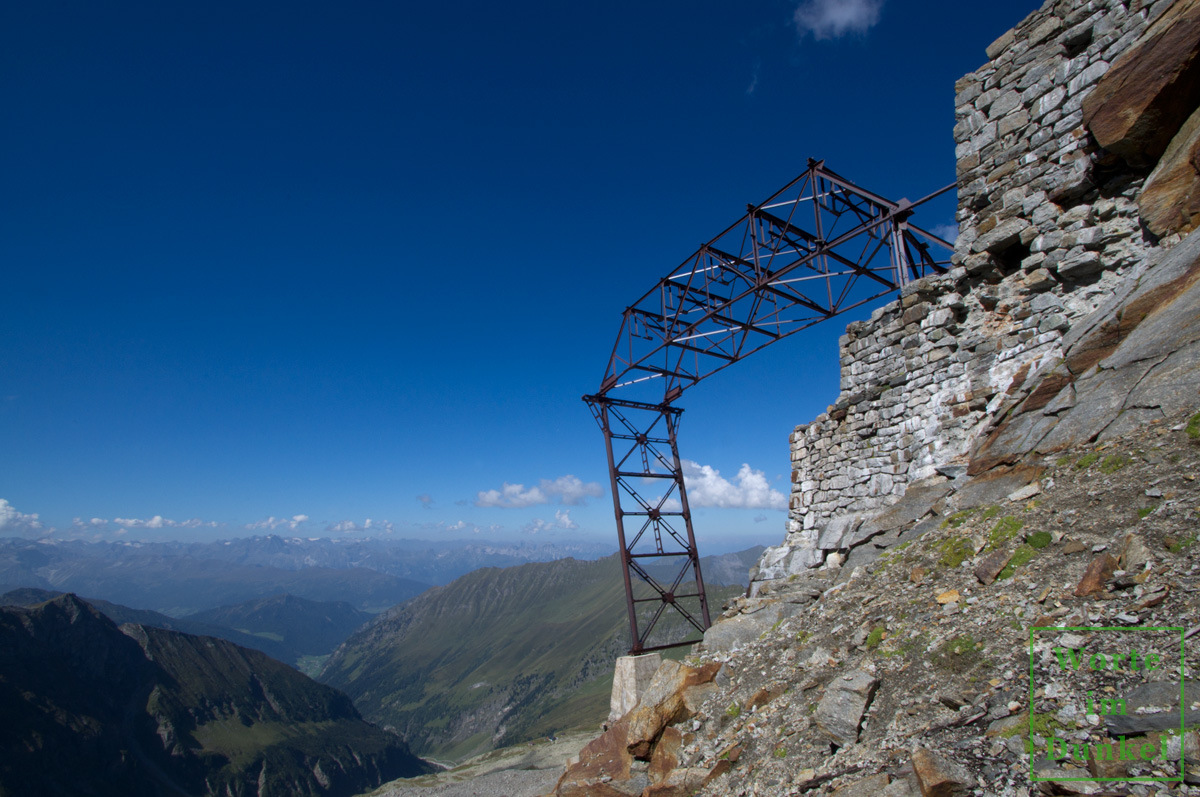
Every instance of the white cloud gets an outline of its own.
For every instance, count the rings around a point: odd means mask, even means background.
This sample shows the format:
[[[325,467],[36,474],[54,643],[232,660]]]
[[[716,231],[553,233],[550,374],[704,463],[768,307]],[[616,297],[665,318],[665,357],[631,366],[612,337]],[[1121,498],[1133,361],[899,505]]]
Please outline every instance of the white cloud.
[[[682,467],[689,504],[697,507],[742,508],[784,510],[788,507],[786,497],[780,492],[771,488],[764,472],[754,470],[747,464],[743,464],[732,482],[722,477],[715,468],[688,460],[682,460]]]
[[[492,507],[519,508],[548,503],[548,497],[537,487],[532,487],[526,490],[523,484],[510,484],[505,482],[500,491],[494,490],[481,491],[476,495],[475,505],[481,507]]]
[[[429,509],[432,508],[435,501],[431,494],[426,493],[416,496],[416,499],[422,504],[423,508]]]
[[[284,518],[278,518],[271,516],[266,519],[244,525],[247,530],[275,530],[281,528],[286,528],[294,531],[303,523],[309,520],[309,516],[302,514],[297,514],[290,519]]]
[[[19,512],[5,499],[0,498],[0,532],[13,533],[22,533],[41,532],[45,526],[40,522],[38,513],[27,514]]]
[[[197,518],[181,521],[166,519],[159,515],[147,519],[129,518],[114,518],[111,522],[126,529],[139,528],[153,529],[174,528],[182,528],[193,529],[203,527],[218,527],[217,522],[205,522]],[[97,521],[106,522],[94,517],[90,522],[91,525],[98,525]]]
[[[940,224],[933,227],[928,231],[950,243],[955,243],[959,234],[959,224]]]
[[[837,38],[847,34],[863,34],[879,21],[883,0],[803,0],[794,12],[794,22],[800,35],[811,33],[816,40],[823,40]]]
[[[378,521],[368,518],[360,525],[350,520],[345,520],[326,526],[326,531],[343,534],[358,533],[378,533],[393,534],[396,526],[389,520]]]
[[[528,534],[536,534],[543,531],[562,530],[573,530],[579,528],[578,524],[571,520],[570,515],[570,510],[557,510],[553,521],[547,521],[540,518],[536,518],[528,524],[522,527],[522,531]]]
[[[746,95],[752,95],[756,90],[758,83],[762,64],[761,60],[756,60],[753,67],[751,79],[745,91]]]
[[[598,497],[603,495],[603,489],[599,483],[590,482],[586,483],[573,475],[569,474],[553,480],[542,479],[539,485],[526,489],[524,484],[512,484],[505,482],[500,490],[479,491],[474,502],[476,506],[485,507],[520,508],[550,503],[552,499],[557,499],[559,503],[570,506],[585,505],[587,497]]]
[[[541,490],[550,496],[558,496],[561,503],[569,506],[584,505],[587,497],[601,497],[604,493],[603,487],[598,483],[593,482],[585,483],[575,476],[568,474],[552,481],[541,480]]]

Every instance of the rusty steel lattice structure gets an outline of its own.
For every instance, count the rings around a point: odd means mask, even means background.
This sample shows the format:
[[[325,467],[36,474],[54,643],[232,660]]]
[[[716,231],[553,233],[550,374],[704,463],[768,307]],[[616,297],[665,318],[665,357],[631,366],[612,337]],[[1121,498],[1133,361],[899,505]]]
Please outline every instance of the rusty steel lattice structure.
[[[682,617],[689,636],[708,629],[710,618],[677,443],[681,409],[674,404],[686,389],[772,343],[900,289],[911,280],[946,270],[952,244],[910,223],[914,208],[953,188],[953,184],[914,202],[889,200],[857,186],[826,167],[823,161],[809,160],[807,170],[703,246],[624,312],[620,331],[598,392],[583,397],[605,437],[618,538],[622,555],[632,654],[693,643],[695,638],[661,642],[652,635],[668,610]]]

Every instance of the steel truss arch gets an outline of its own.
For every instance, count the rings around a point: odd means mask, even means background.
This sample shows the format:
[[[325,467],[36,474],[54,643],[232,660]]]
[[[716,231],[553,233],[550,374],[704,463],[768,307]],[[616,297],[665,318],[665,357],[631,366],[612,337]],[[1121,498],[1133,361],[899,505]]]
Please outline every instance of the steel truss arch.
[[[806,170],[697,250],[623,313],[621,328],[597,393],[583,396],[605,437],[618,538],[620,543],[633,653],[694,643],[695,639],[660,642],[652,634],[668,610],[682,618],[684,627],[700,634],[710,626],[710,618],[677,444],[677,427],[682,410],[674,404],[686,389],[771,344],[896,291],[914,279],[947,270],[952,244],[910,222],[915,208],[954,187],[953,183],[915,202],[888,200],[856,185],[826,167],[823,161],[810,160]],[[656,497],[647,498],[638,487],[649,484]],[[670,565],[651,569],[647,561]]]

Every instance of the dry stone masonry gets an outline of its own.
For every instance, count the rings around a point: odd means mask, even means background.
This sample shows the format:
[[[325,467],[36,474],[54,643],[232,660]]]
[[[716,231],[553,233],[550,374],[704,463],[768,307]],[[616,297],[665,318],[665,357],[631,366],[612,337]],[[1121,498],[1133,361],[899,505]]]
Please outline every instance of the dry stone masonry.
[[[1200,113],[1187,117],[1200,102],[1199,3],[1186,0],[1051,0],[987,48],[989,62],[956,83],[956,145],[960,230],[950,272],[908,284],[898,299],[874,312],[869,320],[850,324],[840,341],[841,389],[837,402],[810,423],[797,427],[791,438],[792,482],[787,539],[764,554],[757,578],[770,580],[826,564],[830,552],[845,551],[870,537],[845,533],[865,516],[897,502],[913,484],[928,487],[963,477],[980,440],[990,433],[1015,396],[1062,362],[1072,330],[1180,240],[1200,216],[1194,137],[1200,133]]]

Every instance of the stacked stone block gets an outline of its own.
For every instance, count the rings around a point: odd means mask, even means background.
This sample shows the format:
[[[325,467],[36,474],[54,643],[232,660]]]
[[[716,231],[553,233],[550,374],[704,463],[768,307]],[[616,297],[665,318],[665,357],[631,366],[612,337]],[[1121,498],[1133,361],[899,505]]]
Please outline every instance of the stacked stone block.
[[[1063,334],[1102,303],[1129,270],[1142,267],[1162,245],[1140,228],[1137,200],[1145,176],[1097,147],[1084,127],[1083,100],[1120,54],[1129,48],[1171,0],[1051,0],[986,49],[990,61],[956,83],[956,145],[960,230],[950,272],[909,284],[897,300],[876,311],[868,321],[850,324],[840,342],[842,376],[839,400],[811,423],[797,427],[791,438],[793,470],[787,546],[811,550],[815,532],[835,517],[895,503],[914,480],[964,474],[971,447],[1010,395],[1032,375],[1061,361]],[[810,567],[821,563],[821,557],[804,557]]]

